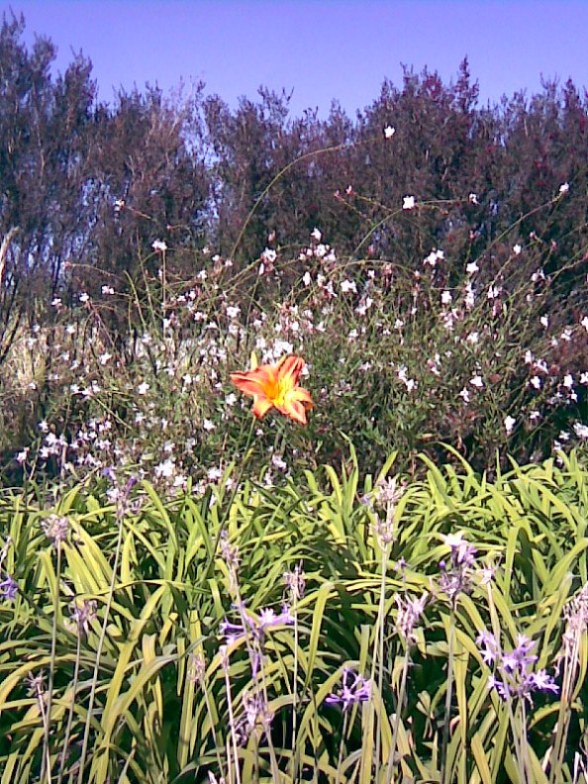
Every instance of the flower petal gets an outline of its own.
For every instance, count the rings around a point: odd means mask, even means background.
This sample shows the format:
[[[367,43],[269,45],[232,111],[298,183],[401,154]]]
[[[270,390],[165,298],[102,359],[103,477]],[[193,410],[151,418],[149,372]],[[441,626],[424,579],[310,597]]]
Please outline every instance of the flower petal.
[[[268,411],[273,407],[273,403],[265,396],[254,396],[253,414],[259,419],[263,418]]]
[[[298,383],[300,375],[305,366],[305,362],[301,357],[294,355],[287,355],[281,359],[276,367],[278,379],[289,386],[295,387]]]
[[[273,386],[275,383],[274,374],[269,366],[261,366],[252,371],[240,372],[235,372],[230,375],[231,381],[239,390],[248,395],[266,395],[268,391],[268,386]]]

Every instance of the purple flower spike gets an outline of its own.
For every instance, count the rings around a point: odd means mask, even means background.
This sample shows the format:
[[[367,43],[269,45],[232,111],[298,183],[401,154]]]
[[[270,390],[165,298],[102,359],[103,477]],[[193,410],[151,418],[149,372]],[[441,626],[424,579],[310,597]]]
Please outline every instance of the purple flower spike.
[[[521,634],[517,635],[516,646],[511,652],[503,652],[494,635],[486,630],[482,630],[478,636],[476,641],[481,651],[485,663],[495,667],[495,673],[488,678],[488,689],[495,689],[503,700],[516,697],[525,699],[532,703],[532,692],[537,691],[550,691],[558,694],[559,688],[553,678],[545,670],[531,671],[539,657],[530,652],[536,647],[536,642]]]
[[[15,601],[16,597],[18,593],[18,585],[14,579],[9,575],[0,583],[0,598],[4,599],[8,601]]]
[[[348,668],[343,669],[342,685],[338,694],[334,692],[326,697],[325,703],[331,705],[341,705],[345,712],[358,703],[368,701],[371,696],[371,682]],[[350,676],[354,679],[349,683]]]

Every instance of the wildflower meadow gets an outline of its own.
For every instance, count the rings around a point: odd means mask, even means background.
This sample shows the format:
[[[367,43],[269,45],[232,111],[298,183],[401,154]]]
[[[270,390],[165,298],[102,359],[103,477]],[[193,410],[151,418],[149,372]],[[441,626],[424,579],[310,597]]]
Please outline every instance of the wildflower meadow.
[[[28,242],[25,219],[5,228],[0,253],[0,402],[0,784],[233,784],[314,782],[318,784],[588,784],[588,452],[588,237],[586,222],[587,158],[568,167],[560,149],[543,149],[541,183],[528,187],[506,167],[482,177],[477,147],[465,148],[472,181],[464,181],[462,168],[418,147],[425,137],[402,125],[410,101],[436,112],[443,102],[428,73],[396,92],[388,85],[355,135],[335,111],[330,124],[349,135],[282,161],[253,192],[245,210],[231,189],[230,139],[215,136],[209,199],[218,198],[205,241],[189,241],[161,218],[153,193],[145,203],[105,177],[91,235],[77,237],[57,266],[45,272],[30,259],[54,257]],[[469,137],[494,156],[511,154],[517,135],[487,138],[488,114],[471,108],[463,80],[443,93],[449,118],[471,118]],[[304,215],[304,236],[277,231],[269,206],[275,197],[286,222],[309,205],[300,183],[334,176],[327,163],[334,154],[343,180]],[[355,159],[384,175],[386,160],[433,174],[377,192],[351,178]],[[560,128],[572,103],[570,85],[563,98],[552,92],[508,116],[552,122],[546,106],[558,107]],[[208,133],[235,126],[214,101],[208,105]],[[4,23],[0,44],[18,39],[20,27]],[[287,180],[302,161],[306,180]],[[86,203],[97,178],[86,180]],[[172,110],[161,105],[158,123]]]

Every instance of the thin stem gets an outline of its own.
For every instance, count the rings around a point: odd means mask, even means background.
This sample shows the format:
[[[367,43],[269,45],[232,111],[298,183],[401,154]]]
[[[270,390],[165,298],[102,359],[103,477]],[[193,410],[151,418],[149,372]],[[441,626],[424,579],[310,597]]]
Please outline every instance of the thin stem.
[[[578,634],[574,634],[574,639],[571,652],[564,656],[564,670],[558,714],[556,735],[553,748],[549,779],[550,784],[555,784],[560,777],[562,768],[570,722],[572,691],[572,684],[576,674],[580,640]]]
[[[297,694],[298,672],[298,652],[299,636],[297,606],[297,589],[293,593],[294,638],[294,665],[292,694],[293,698],[292,721],[292,758],[293,762],[292,779],[294,781],[296,777],[296,773],[298,765],[296,747],[297,725]]]
[[[89,737],[93,707],[97,688],[97,683],[101,657],[105,641],[108,621],[114,595],[114,590],[119,561],[122,549],[123,529],[123,521],[124,517],[121,510],[118,521],[118,534],[114,561],[109,589],[101,631],[98,643],[92,679],[88,706],[83,738],[81,756],[79,764],[78,779],[78,784],[83,784],[84,778],[84,767],[87,754]]]
[[[223,657],[223,662],[222,664],[225,677],[225,681],[227,697],[227,703],[229,715],[229,720],[230,732],[232,743],[237,784],[241,784],[238,751],[236,733],[236,727],[231,696],[228,659],[227,658],[228,654],[225,650],[221,654]],[[230,768],[230,753],[229,756],[228,754]]]
[[[246,467],[251,457],[250,447],[257,420],[253,418],[244,450],[245,454],[233,489],[230,498],[220,522],[219,528],[213,544],[204,577],[205,582],[212,577],[216,555],[220,541],[234,501],[239,488]]]
[[[442,743],[441,761],[442,771],[442,778],[443,784],[450,784],[450,771],[447,764],[447,753],[449,738],[449,730],[453,693],[453,663],[455,632],[455,609],[452,602],[450,616],[450,623],[448,643],[448,657],[447,684]]]
[[[378,678],[378,691],[381,700],[383,689],[384,649],[384,625],[386,590],[386,571],[389,547],[386,545],[382,547],[381,563],[380,597],[377,622],[378,644],[377,657],[379,665]],[[380,760],[381,736],[381,713],[377,710],[376,719],[376,742],[374,762],[375,772],[377,776],[377,771]],[[372,683],[375,672],[376,657],[375,655],[372,665]]]
[[[336,780],[335,784],[339,784],[340,780],[340,776],[342,760],[343,756],[343,747],[347,729],[349,714],[348,716],[348,711],[344,711],[344,718],[341,737],[339,747]]]
[[[71,729],[73,721],[74,707],[78,682],[81,651],[81,631],[78,626],[77,644],[76,647],[76,657],[74,669],[72,688],[72,698],[70,706],[62,752],[57,784],[61,784],[63,778],[71,733]]]
[[[410,660],[410,650],[409,643],[407,642],[400,687],[397,700],[396,713],[395,713],[390,751],[388,761],[386,780],[386,784],[391,784],[394,771],[394,757],[396,749],[400,721],[401,709],[404,702],[407,681],[407,677]]]
[[[44,739],[44,744],[47,750],[47,758],[49,766],[45,772],[47,776],[47,781],[51,782],[51,776],[49,746],[50,725],[51,719],[55,668],[57,625],[57,621],[59,602],[59,587],[61,575],[61,542],[58,538],[56,541],[57,555],[57,565],[56,572],[55,593],[53,599],[53,612],[51,638],[51,646],[47,706],[47,721],[45,726]],[[43,770],[41,776],[41,782],[43,779]]]

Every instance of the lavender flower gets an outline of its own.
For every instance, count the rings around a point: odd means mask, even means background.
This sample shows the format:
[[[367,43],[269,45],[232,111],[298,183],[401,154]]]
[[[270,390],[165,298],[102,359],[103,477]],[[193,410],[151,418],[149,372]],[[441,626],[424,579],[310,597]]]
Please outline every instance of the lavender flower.
[[[64,542],[67,538],[70,528],[70,523],[68,517],[53,514],[41,521],[41,526],[46,537],[53,542],[54,545],[57,546]]]
[[[465,541],[463,531],[456,534],[447,535],[443,537],[445,544],[450,547],[450,562],[440,561],[439,566],[441,572],[440,583],[441,590],[448,595],[453,605],[460,593],[467,593],[471,590],[473,583],[473,570],[475,563],[476,548]]]
[[[252,733],[256,732],[261,735],[262,732],[269,733],[274,714],[269,709],[265,697],[261,691],[255,694],[247,693],[243,694],[243,713],[236,725],[236,736],[238,745],[245,745]]]
[[[517,635],[516,647],[510,652],[504,653],[494,635],[484,629],[478,636],[476,641],[481,650],[485,663],[495,667],[495,673],[488,678],[488,688],[495,688],[503,700],[516,697],[532,702],[532,695],[534,691],[550,691],[558,694],[559,688],[553,678],[543,669],[533,672],[532,669],[538,658],[532,651],[536,647],[536,642],[521,634]]]
[[[341,705],[345,712],[358,703],[368,701],[371,696],[371,681],[360,675],[355,673],[349,668],[344,668],[342,675],[342,686],[338,693],[333,692],[325,698],[325,704],[336,705]],[[352,680],[349,684],[350,676]]]
[[[256,617],[246,614],[244,606],[240,607],[242,623],[232,623],[226,620],[221,623],[220,628],[221,633],[225,636],[225,640],[228,645],[243,639],[251,638],[263,644],[267,630],[279,626],[288,625],[294,623],[294,617],[291,613],[288,605],[284,605],[281,613],[277,614],[272,608],[268,608],[261,610],[258,617]]]
[[[18,585],[12,576],[8,575],[0,584],[0,598],[4,599],[8,601],[15,601],[16,597],[18,593]]]
[[[77,601],[73,603],[70,613],[70,618],[75,624],[79,634],[87,636],[90,630],[90,625],[96,618],[97,604],[95,600],[84,600],[78,606]]]
[[[397,613],[396,626],[398,631],[405,640],[408,645],[413,645],[418,641],[414,630],[424,610],[429,595],[425,593],[418,599],[407,597],[396,596],[396,601],[398,609]]]
[[[283,580],[291,600],[293,603],[304,597],[306,585],[304,577],[303,564],[301,562],[294,567],[293,571],[283,573]]]

